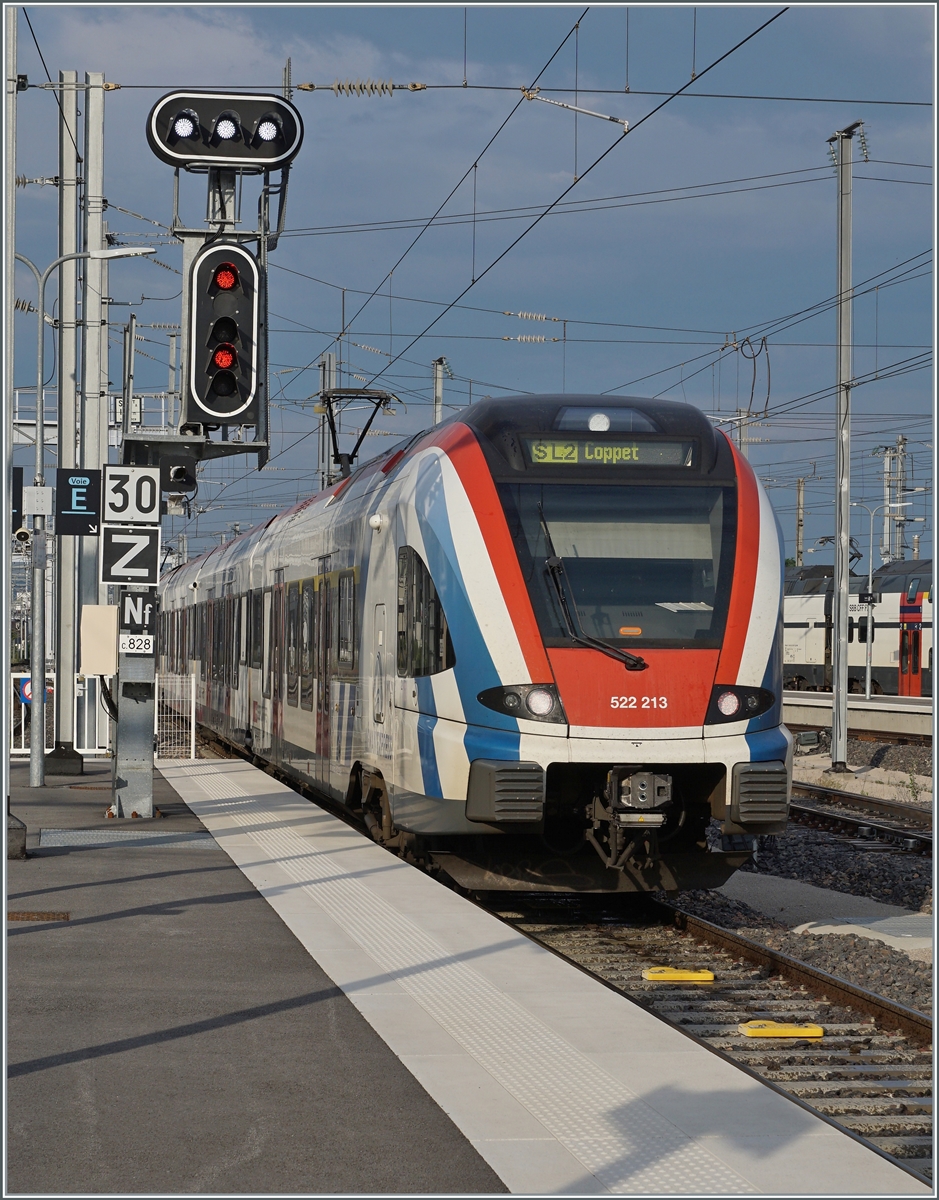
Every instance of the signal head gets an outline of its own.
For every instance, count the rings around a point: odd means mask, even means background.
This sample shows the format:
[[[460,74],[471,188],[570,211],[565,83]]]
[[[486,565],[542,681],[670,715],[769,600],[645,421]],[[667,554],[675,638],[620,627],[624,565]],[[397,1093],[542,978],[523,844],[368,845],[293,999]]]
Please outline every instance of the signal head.
[[[156,103],[147,120],[147,138],[154,153],[167,164],[193,171],[222,166],[236,168],[246,173],[257,173],[286,165],[296,156],[303,138],[303,123],[299,112],[288,100],[272,95],[180,91],[167,94]]]

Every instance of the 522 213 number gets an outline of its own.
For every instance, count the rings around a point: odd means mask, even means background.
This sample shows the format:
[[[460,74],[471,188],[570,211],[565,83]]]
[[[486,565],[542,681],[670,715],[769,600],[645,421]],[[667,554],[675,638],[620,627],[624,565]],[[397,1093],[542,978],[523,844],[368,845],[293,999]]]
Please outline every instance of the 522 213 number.
[[[613,695],[610,700],[610,707],[614,709],[668,709],[668,698],[663,696],[619,696]]]

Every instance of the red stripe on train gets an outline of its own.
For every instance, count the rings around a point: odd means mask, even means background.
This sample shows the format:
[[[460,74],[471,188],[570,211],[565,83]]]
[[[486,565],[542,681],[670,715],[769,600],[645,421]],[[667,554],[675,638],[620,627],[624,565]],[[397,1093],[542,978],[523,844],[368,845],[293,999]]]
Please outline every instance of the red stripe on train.
[[[456,423],[444,427],[441,431],[421,443],[420,448],[435,444],[447,453],[457,472],[475,513],[495,573],[532,680],[536,682],[552,682],[551,671],[526,585],[519,566],[517,555],[490,470],[473,431],[463,424]]]
[[[716,682],[731,685],[737,681],[745,643],[753,610],[760,540],[760,501],[756,479],[753,471],[728,436],[727,440],[732,450],[737,478],[737,525],[734,573],[723,643],[717,667]],[[775,604],[775,596],[766,600]]]

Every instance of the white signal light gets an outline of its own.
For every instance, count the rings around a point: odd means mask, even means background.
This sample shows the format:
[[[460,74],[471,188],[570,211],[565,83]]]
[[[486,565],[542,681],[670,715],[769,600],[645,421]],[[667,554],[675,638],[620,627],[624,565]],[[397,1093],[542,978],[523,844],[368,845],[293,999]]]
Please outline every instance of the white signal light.
[[[717,702],[717,706],[722,715],[729,717],[734,715],[740,710],[740,701],[738,697],[734,692],[726,691],[719,696]]]
[[[230,140],[236,137],[237,131],[237,127],[234,121],[228,117],[222,117],[217,123],[215,131],[217,137],[222,140]]]
[[[278,137],[279,129],[276,123],[271,120],[266,119],[261,121],[258,127],[257,134],[260,139],[265,142],[269,142],[274,140]]]
[[[598,412],[591,415],[588,422],[588,427],[591,432],[605,432],[610,429],[611,423],[609,416],[606,413]]]
[[[187,114],[181,114],[175,120],[173,124],[173,132],[177,138],[190,138],[194,134],[196,127],[195,123],[191,117]]]

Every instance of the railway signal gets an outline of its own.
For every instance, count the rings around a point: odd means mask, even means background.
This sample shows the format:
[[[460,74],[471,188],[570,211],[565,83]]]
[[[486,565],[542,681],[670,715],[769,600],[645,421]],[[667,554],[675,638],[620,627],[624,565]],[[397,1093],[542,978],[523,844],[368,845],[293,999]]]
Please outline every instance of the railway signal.
[[[165,163],[192,171],[223,167],[237,169],[247,173],[258,173],[287,166],[299,151],[303,136],[303,126],[299,111],[289,102],[278,96],[208,92],[172,92],[156,102],[147,119],[147,138],[152,151]]]
[[[194,259],[190,277],[189,304],[189,367],[186,394],[185,422],[254,425],[258,422],[258,351],[260,334],[259,269],[257,259],[240,244],[215,242],[206,246]]]

